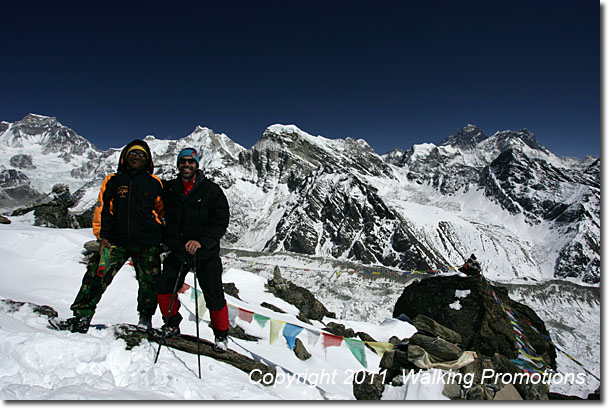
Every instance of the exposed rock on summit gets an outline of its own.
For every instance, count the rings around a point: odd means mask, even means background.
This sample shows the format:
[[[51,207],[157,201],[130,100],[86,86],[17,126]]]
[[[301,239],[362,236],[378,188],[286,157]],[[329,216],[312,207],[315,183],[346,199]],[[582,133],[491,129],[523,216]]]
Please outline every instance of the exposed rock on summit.
[[[507,289],[494,286],[475,277],[465,277],[456,275],[427,278],[412,284],[405,288],[394,308],[393,316],[396,317],[403,313],[413,318],[419,315],[424,315],[461,335],[461,349],[472,350],[491,357],[497,352],[510,359],[516,359],[518,355],[515,332],[507,314],[489,291],[493,290],[502,304],[513,312],[526,339],[549,366],[556,369],[556,352],[554,346],[547,341],[544,336],[549,337],[545,324],[531,308],[509,299]]]

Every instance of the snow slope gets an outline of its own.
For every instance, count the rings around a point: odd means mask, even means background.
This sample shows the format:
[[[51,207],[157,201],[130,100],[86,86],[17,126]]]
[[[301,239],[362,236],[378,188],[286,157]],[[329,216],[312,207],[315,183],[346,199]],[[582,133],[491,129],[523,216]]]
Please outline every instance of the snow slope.
[[[158,345],[146,342],[128,351],[125,342],[115,339],[110,329],[90,329],[86,335],[51,330],[46,327],[46,319],[26,307],[12,313],[5,303],[0,303],[0,397],[4,400],[164,400],[353,400],[351,376],[363,368],[345,345],[324,349],[320,340],[312,342],[305,337],[300,338],[313,357],[305,362],[296,358],[282,336],[273,344],[269,344],[269,328],[235,319],[246,331],[263,338],[258,342],[230,340],[230,348],[246,355],[254,354],[278,365],[278,383],[270,388],[251,381],[247,373],[202,355],[202,380],[197,377],[197,356],[163,347],[157,365],[153,362]],[[85,267],[80,263],[82,243],[93,238],[89,230],[61,230],[31,226],[31,215],[13,219],[12,225],[0,225],[0,298],[49,305],[57,309],[61,317],[70,317],[69,306],[77,292]],[[298,309],[264,291],[264,278],[239,269],[228,269],[222,279],[226,282],[235,282],[240,292],[240,300],[228,296],[228,303],[319,332],[323,323],[305,324],[296,319]],[[93,323],[137,323],[135,275],[132,266],[124,265],[100,302]],[[390,336],[409,337],[416,329],[404,322],[390,320],[380,325],[355,321],[343,322],[357,330],[363,330],[379,340],[387,341]],[[412,385],[409,390],[408,399],[445,399],[439,392],[442,387]],[[210,340],[214,337],[207,324],[210,315],[204,313],[200,327],[201,337]],[[368,370],[376,372],[380,358],[365,348]],[[195,319],[192,314],[181,326],[183,333],[195,334]],[[391,399],[406,397],[407,388],[386,388]],[[282,308],[287,314],[278,314],[259,306],[263,300]],[[194,313],[194,302],[187,292],[180,297],[186,309]],[[300,374],[309,384],[290,377],[290,373]],[[153,320],[155,326],[161,326],[161,318],[158,311]]]

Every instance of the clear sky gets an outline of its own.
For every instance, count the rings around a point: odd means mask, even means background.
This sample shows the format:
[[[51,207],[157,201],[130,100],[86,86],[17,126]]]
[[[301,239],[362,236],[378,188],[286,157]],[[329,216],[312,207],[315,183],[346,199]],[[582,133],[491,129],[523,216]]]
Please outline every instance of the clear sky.
[[[364,138],[380,155],[395,147],[406,149],[417,143],[430,142],[437,144],[469,123],[477,125],[488,135],[500,130],[529,128],[543,145],[560,156],[600,156],[600,7],[598,1],[584,0],[473,1],[443,0],[410,1],[256,0],[129,2],[97,1],[79,2],[22,0],[2,3],[0,29],[0,120],[15,122],[30,112],[54,117],[102,149],[121,146],[133,139],[151,135],[161,139],[186,137],[198,124],[224,134],[249,149],[270,124],[294,124],[310,134],[333,138]]]

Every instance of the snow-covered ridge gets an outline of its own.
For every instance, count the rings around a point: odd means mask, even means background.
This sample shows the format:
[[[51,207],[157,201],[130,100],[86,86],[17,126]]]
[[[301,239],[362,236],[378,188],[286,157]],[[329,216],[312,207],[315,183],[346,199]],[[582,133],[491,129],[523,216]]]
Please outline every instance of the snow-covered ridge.
[[[228,347],[242,354],[264,358],[289,371],[307,374],[336,371],[341,378],[319,383],[320,390],[303,383],[265,387],[250,381],[246,373],[207,357],[202,357],[202,381],[197,378],[197,356],[162,348],[158,364],[154,363],[157,344],[146,342],[128,351],[124,342],[115,340],[112,329],[98,330],[92,329],[86,334],[74,334],[46,329],[46,319],[26,308],[9,313],[0,302],[0,397],[4,400],[70,400],[74,399],[125,400],[173,399],[182,400],[353,400],[350,372],[364,368],[344,346],[324,349],[319,340],[311,343],[307,337],[300,338],[313,357],[304,362],[296,358],[282,336],[272,345],[269,338],[269,326],[262,327],[255,321],[235,320],[249,333],[262,338],[258,343],[232,339]],[[395,302],[408,282],[417,278],[397,280],[381,275],[327,275],[321,269],[332,269],[334,263],[296,255],[278,254],[248,257],[249,262],[242,263],[237,250],[223,259],[225,271],[222,281],[234,283],[239,290],[240,300],[227,296],[229,303],[280,320],[301,324],[297,318],[298,308],[264,291],[264,282],[273,276],[274,265],[296,267],[300,269],[281,268],[283,277],[311,290],[328,308],[342,316],[332,321],[372,335],[380,340],[391,335],[407,338],[413,331],[407,323],[389,319]],[[0,225],[0,298],[53,306],[63,318],[71,315],[69,308],[80,285],[85,266],[80,263],[82,244],[93,238],[90,230],[52,229],[31,226],[31,216],[15,218],[12,225]],[[600,291],[558,281],[539,285],[509,285],[511,297],[533,308],[545,321],[554,342],[595,374],[600,375]],[[94,323],[137,323],[136,297],[137,283],[133,268],[126,264],[103,296],[94,318]],[[441,389],[411,383],[408,388],[386,386],[382,400],[442,400]],[[185,317],[180,327],[185,334],[195,334],[194,303],[190,293],[180,295]],[[560,387],[553,391],[585,397],[600,385],[589,376],[586,384]],[[580,373],[584,370],[564,355],[558,355],[558,370],[563,373]],[[212,340],[208,313],[203,313],[199,329],[203,338]],[[372,372],[379,370],[379,357],[366,348],[367,368]],[[282,308],[286,314],[277,314],[259,306],[263,300]],[[319,330],[324,326],[315,321],[302,327]],[[153,324],[158,327],[162,321],[158,311],[153,318]],[[14,280],[14,272],[19,272],[20,281]],[[186,282],[193,285],[190,273]],[[456,297],[469,297],[461,292]]]
[[[226,136],[199,125],[189,136],[175,140],[162,140],[146,136],[154,156],[155,172],[165,179],[175,176],[175,155],[184,147],[194,147],[200,152],[201,168],[225,190],[232,208],[231,223],[225,241],[227,246],[260,251],[283,250],[351,260],[403,270],[435,268],[459,264],[475,251],[496,280],[543,281],[557,276],[596,285],[600,276],[599,161],[558,158],[535,141],[535,136],[527,130],[500,131],[487,138],[475,125],[470,124],[440,144],[418,144],[400,154],[380,157],[363,140],[333,139],[312,135],[293,125],[274,124],[268,127],[257,144],[247,150]],[[61,130],[58,134],[73,136],[55,153],[44,144],[33,144],[25,151],[32,156],[25,158],[23,150],[0,144],[0,200],[14,193],[11,183],[31,184],[28,189],[46,193],[57,182],[67,183],[73,192],[84,185],[83,201],[75,209],[82,210],[91,205],[102,178],[116,170],[121,147],[100,152],[92,148],[84,155],[69,154],[73,146],[79,146],[81,139],[49,117],[29,116],[20,122],[0,127],[0,142],[25,132]]]

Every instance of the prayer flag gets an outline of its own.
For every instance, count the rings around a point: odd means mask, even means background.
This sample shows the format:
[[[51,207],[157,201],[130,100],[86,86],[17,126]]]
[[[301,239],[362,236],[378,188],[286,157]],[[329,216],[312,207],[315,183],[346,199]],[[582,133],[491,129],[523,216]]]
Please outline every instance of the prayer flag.
[[[340,346],[343,340],[343,336],[338,336],[326,333],[322,333],[323,335],[323,345],[324,349],[334,346]]]
[[[244,310],[245,309],[239,308],[238,311],[238,317],[242,320],[246,321],[247,323],[251,323],[253,319],[253,312]]]
[[[367,366],[366,356],[364,348],[364,342],[360,340],[348,338],[343,338],[347,346],[356,359],[360,362],[365,369]]]
[[[296,342],[296,336],[297,336],[302,332],[303,328],[289,323],[287,323],[284,327],[282,332],[291,350],[293,350]]]
[[[235,327],[235,321],[238,314],[238,308],[232,305],[227,304],[229,316],[229,321],[231,326]]]
[[[372,347],[378,355],[382,357],[385,352],[393,350],[395,347],[392,343],[386,342],[366,342],[366,344]]]
[[[270,319],[269,317],[256,313],[254,313],[254,320],[258,323],[260,327],[264,328],[267,321],[271,320]]]
[[[286,324],[286,322],[279,321],[274,319],[270,319],[270,344],[273,344],[278,339],[279,335],[279,333],[283,328]]]

